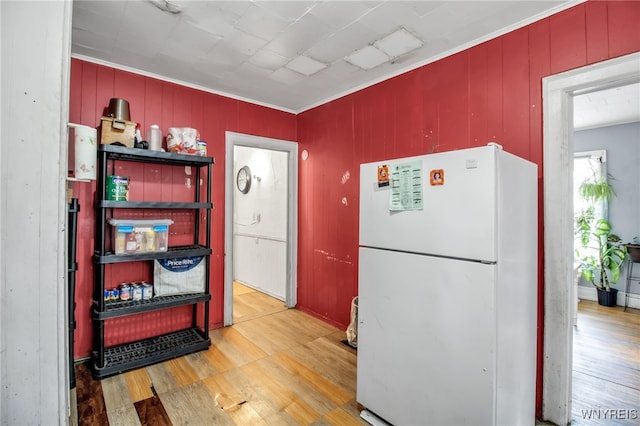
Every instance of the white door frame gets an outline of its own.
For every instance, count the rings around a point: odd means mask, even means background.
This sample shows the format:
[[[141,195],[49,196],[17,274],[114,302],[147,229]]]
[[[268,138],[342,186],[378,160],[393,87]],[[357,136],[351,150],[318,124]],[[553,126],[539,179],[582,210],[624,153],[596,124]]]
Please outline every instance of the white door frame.
[[[573,144],[573,95],[581,94],[640,81],[640,52],[638,52],[552,76],[543,79],[543,128],[544,212],[544,321],[543,418],[558,425],[567,425],[571,420],[571,386],[573,333],[572,322],[575,294],[573,263],[573,209],[572,202]]]
[[[274,139],[227,131],[225,134],[226,140],[225,171],[225,246],[224,269],[224,326],[233,325],[233,228],[234,206],[233,200],[235,179],[233,175],[234,151],[234,146],[241,146],[265,149],[284,152],[288,153],[288,176],[287,217],[286,282],[286,306],[291,309],[297,305],[297,239],[298,219],[297,215],[298,209],[298,146],[297,142]]]

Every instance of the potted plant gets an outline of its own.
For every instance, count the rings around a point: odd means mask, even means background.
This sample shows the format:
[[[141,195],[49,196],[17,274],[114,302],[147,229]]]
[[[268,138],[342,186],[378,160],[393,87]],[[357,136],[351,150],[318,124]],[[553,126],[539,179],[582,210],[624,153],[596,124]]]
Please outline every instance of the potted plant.
[[[585,280],[595,286],[598,293],[598,301],[601,306],[615,306],[618,290],[611,287],[620,277],[621,267],[627,255],[627,248],[621,241],[620,237],[613,233],[611,225],[604,219],[590,220],[588,213],[579,218],[579,229],[582,238],[590,237],[584,247],[594,247],[598,254],[587,254],[581,257],[578,252],[581,273]]]
[[[613,233],[611,224],[604,218],[596,219],[595,206],[596,202],[607,202],[615,196],[615,191],[606,179],[598,179],[594,177],[582,183],[579,189],[580,195],[589,204],[576,218],[575,231],[581,243],[583,250],[576,249],[576,258],[578,262],[582,277],[596,287],[598,295],[598,304],[605,306],[615,306],[618,290],[610,287],[620,279],[621,267],[627,255],[627,247],[622,242],[619,236]]]

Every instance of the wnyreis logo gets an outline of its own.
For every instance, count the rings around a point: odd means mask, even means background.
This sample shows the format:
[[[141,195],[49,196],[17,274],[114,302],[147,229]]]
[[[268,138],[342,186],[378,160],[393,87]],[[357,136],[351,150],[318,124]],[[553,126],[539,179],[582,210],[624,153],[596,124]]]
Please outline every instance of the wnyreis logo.
[[[582,419],[591,420],[635,420],[639,419],[638,409],[581,409]]]

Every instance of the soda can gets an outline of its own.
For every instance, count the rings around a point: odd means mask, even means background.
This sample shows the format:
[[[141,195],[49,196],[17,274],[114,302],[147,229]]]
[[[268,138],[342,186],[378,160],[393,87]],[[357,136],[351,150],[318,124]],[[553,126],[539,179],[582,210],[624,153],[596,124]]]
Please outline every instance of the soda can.
[[[141,301],[142,299],[142,287],[138,284],[133,284],[131,287],[131,292],[132,300],[137,301]]]
[[[150,300],[153,296],[153,288],[151,284],[146,283],[142,283],[142,299],[145,300]]]
[[[110,290],[105,289],[104,292],[104,301],[110,301],[111,299],[111,294]]]
[[[196,155],[201,156],[207,156],[207,144],[205,141],[199,140],[198,142],[197,140],[196,151]]]
[[[110,300],[115,301],[119,300],[119,289],[117,288],[110,290]]]
[[[125,283],[120,286],[120,300],[124,301],[131,300],[131,288],[130,284]]]

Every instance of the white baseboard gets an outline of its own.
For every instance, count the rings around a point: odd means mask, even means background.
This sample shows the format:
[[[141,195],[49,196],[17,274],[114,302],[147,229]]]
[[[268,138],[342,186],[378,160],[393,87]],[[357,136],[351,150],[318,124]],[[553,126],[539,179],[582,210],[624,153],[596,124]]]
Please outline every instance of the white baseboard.
[[[586,300],[597,301],[597,290],[593,287],[578,286],[578,298],[582,300]],[[640,294],[630,293],[628,298],[627,305],[629,307],[637,309],[640,309]],[[626,292],[619,291],[617,295],[617,299],[616,301],[618,306],[625,306]]]

